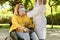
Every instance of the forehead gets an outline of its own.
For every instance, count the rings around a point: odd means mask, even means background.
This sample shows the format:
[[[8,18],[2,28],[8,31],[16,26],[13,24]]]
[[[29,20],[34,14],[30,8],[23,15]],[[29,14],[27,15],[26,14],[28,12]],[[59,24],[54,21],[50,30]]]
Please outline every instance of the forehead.
[[[20,8],[24,7],[24,5],[19,5]]]

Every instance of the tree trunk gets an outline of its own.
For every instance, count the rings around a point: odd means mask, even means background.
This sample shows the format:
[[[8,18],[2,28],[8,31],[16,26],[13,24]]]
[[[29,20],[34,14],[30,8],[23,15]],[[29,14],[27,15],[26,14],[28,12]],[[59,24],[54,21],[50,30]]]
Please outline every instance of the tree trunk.
[[[53,29],[53,6],[51,6],[51,18],[52,24],[51,29]]]

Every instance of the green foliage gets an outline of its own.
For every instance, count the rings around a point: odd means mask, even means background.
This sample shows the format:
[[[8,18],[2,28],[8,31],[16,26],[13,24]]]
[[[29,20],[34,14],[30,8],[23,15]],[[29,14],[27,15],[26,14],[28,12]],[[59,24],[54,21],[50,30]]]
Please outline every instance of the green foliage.
[[[0,4],[2,5],[9,0],[0,0]]]
[[[27,8],[32,9],[33,9],[33,5],[31,1],[32,0],[25,0],[25,3],[24,4],[26,9],[29,9]]]
[[[9,23],[11,19],[12,15],[12,13],[4,13],[6,14],[1,13],[0,16],[0,24],[3,23]]]
[[[31,9],[29,10],[33,9],[33,4],[34,0],[33,1],[32,3],[32,0],[1,0],[0,3],[1,1],[0,5],[1,3],[2,5],[6,2],[9,2],[9,5],[12,7],[11,10],[14,10],[15,5],[19,3],[23,3],[24,4],[26,9]]]
[[[60,5],[60,0],[49,0],[49,5],[51,6]]]
[[[56,25],[60,25],[60,13],[57,13],[53,15],[53,20],[54,18],[53,22],[55,23],[52,24]],[[45,18],[47,18],[47,23],[50,24],[51,24],[52,20],[51,19],[51,15],[49,15]]]

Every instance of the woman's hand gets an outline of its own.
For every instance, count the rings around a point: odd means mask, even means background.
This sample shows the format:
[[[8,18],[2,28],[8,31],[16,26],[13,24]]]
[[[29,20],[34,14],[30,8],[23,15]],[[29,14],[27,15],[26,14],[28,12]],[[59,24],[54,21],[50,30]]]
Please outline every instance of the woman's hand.
[[[16,28],[19,30],[23,30],[23,28],[21,27]]]
[[[19,25],[18,30],[22,30],[23,31],[25,27],[20,26]]]
[[[21,31],[28,32],[29,34],[29,29],[24,27],[18,27],[18,30],[23,30]]]
[[[24,30],[22,31],[29,33],[29,29],[28,28],[24,28]]]

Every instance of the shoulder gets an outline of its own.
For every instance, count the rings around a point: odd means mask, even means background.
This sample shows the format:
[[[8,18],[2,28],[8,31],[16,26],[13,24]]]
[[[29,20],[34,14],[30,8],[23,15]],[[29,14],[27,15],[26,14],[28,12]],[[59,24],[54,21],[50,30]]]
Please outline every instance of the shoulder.
[[[25,14],[25,18],[28,18],[27,14],[26,16]]]
[[[30,19],[26,14],[25,19]]]
[[[12,18],[17,18],[18,16],[19,15],[13,14]]]

